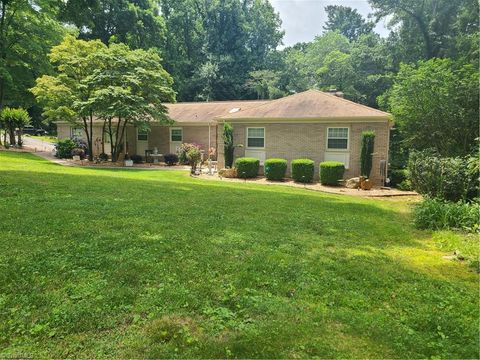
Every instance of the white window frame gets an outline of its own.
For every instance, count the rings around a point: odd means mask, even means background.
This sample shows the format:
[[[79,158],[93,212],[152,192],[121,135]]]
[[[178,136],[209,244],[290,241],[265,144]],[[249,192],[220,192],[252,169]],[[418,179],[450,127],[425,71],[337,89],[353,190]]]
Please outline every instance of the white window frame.
[[[327,127],[326,136],[326,142],[325,147],[326,145],[326,150],[330,152],[349,152],[350,150],[350,127],[348,126],[330,126],[332,127]],[[347,129],[347,146],[345,149],[333,148],[329,148],[328,146],[329,134],[329,130],[332,129]],[[343,138],[336,138],[338,139],[345,139]],[[335,138],[331,138],[334,139],[336,139]]]
[[[169,141],[170,143],[175,142],[183,142],[183,128],[181,127],[170,127],[169,134]],[[172,131],[174,130],[180,130],[181,132],[181,140],[172,140]]]
[[[245,131],[246,141],[246,147],[247,149],[260,150],[265,150],[266,148],[266,132],[265,127],[246,127],[246,133]],[[263,129],[263,138],[264,146],[262,147],[254,147],[248,146],[248,140],[249,138],[248,133],[249,129]],[[257,137],[255,138],[260,138],[258,137]]]
[[[71,138],[73,138],[82,139],[83,137],[84,132],[82,127],[74,126],[72,126],[71,129]],[[75,135],[75,131],[77,130],[80,131],[80,135]]]
[[[144,131],[146,132],[144,133],[139,132],[139,128],[137,126],[136,131],[136,140],[139,141],[149,141],[149,133],[148,131]],[[145,135],[146,137],[146,139],[139,139],[139,135]]]

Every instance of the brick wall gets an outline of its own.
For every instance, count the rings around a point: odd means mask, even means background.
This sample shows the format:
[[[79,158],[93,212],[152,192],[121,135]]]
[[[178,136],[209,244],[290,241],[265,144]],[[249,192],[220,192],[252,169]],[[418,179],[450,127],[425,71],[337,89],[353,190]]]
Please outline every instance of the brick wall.
[[[247,124],[233,124],[234,145],[246,144],[246,128],[250,126],[265,127],[265,136],[266,158],[285,158],[289,163],[288,173],[290,173],[290,162],[295,159],[302,158],[308,158],[315,161],[315,174],[318,179],[319,163],[325,160],[326,142],[326,132],[328,127],[349,127],[349,168],[345,173],[345,178],[359,176],[360,170],[361,132],[367,130],[373,130],[376,134],[371,178],[375,183],[380,184],[380,160],[388,160],[389,124],[385,122],[343,123],[308,123],[286,124],[263,124],[259,123]],[[224,166],[223,140],[219,137],[219,168]],[[245,156],[245,147],[236,147],[233,158]],[[222,131],[219,125],[219,135]]]

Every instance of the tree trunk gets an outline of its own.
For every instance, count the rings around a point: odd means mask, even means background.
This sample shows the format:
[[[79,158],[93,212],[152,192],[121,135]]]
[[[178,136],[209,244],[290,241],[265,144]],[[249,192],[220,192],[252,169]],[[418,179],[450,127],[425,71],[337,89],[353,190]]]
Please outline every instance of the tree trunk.
[[[19,130],[17,134],[18,140],[18,142],[17,142],[19,146],[23,146],[22,141],[22,130],[24,129],[20,128],[19,129]]]
[[[93,161],[93,114],[94,113],[90,112],[90,118],[89,116],[90,122],[90,136],[89,140],[87,137],[87,143],[89,155],[88,153],[88,159],[89,161]]]
[[[103,155],[105,152],[105,135],[106,121],[104,121],[102,129],[101,141],[102,153]]]
[[[9,129],[9,133],[10,145],[12,146],[16,145],[15,133],[15,129],[14,127],[10,127]]]

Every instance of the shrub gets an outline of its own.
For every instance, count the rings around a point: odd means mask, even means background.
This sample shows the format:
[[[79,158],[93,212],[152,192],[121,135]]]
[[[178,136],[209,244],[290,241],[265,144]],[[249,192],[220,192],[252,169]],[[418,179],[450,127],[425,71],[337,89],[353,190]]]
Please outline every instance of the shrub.
[[[265,175],[267,179],[272,180],[283,180],[283,177],[284,179],[287,168],[287,161],[283,159],[277,159],[273,158],[271,159],[267,159],[265,162]]]
[[[241,178],[253,178],[257,177],[258,172],[260,163],[258,159],[253,158],[243,157],[244,158],[239,158],[235,160],[235,165],[237,172],[237,176]]]
[[[186,154],[186,157],[188,162],[191,167],[191,172],[193,175],[196,171],[197,164],[201,161],[201,153],[199,147],[195,146],[194,146],[190,148]]]
[[[108,154],[104,153],[100,153],[98,156],[98,159],[101,161],[108,161],[109,157],[108,158]]]
[[[307,159],[296,159],[291,162],[292,173],[292,177],[295,181],[305,183],[312,183],[314,176],[314,161]]]
[[[460,229],[468,231],[478,231],[480,227],[479,221],[480,205],[478,202],[467,203],[462,201],[456,202],[449,202],[442,200],[428,198],[415,206],[413,213],[415,226],[420,229],[431,229],[435,230],[444,229]]]
[[[443,158],[431,150],[426,150],[421,152],[412,152],[409,159],[408,166],[412,187],[421,194],[434,198],[438,198],[455,202],[461,200],[471,200],[478,194],[478,178],[479,174],[478,163],[478,159],[472,156],[466,157],[457,157]]]
[[[164,160],[166,164],[166,165],[171,166],[175,165],[178,163],[179,159],[178,155],[170,153],[164,155]]]
[[[64,139],[66,140],[61,140],[57,142],[56,147],[56,157],[61,158],[71,158],[72,156],[72,152],[73,150],[76,146],[75,142],[71,139]]]
[[[375,132],[371,131],[363,131],[361,137],[362,135],[361,144],[361,154],[360,159],[361,175],[366,177],[370,177],[372,167],[372,163],[374,148]]]
[[[130,156],[130,159],[134,162],[132,163],[139,164],[143,163],[143,159],[141,155],[134,154]]]
[[[178,151],[178,155],[179,161],[182,164],[190,164],[187,155],[190,150],[195,149],[199,151],[200,151],[200,149],[199,145],[192,143],[182,143]]]
[[[224,124],[224,131],[223,135],[224,145],[224,150],[225,166],[228,167],[232,167],[233,163],[234,150],[233,137],[233,129],[232,125],[226,122]]]
[[[339,181],[343,179],[345,168],[344,164],[340,162],[330,161],[320,163],[320,180],[321,184],[328,185],[339,185]]]

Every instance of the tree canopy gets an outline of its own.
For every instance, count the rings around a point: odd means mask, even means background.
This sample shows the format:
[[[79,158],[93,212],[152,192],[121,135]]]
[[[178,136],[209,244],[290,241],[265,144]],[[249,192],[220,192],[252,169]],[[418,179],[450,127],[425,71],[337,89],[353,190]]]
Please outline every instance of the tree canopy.
[[[357,40],[360,36],[371,32],[375,24],[372,22],[368,22],[360,15],[356,9],[340,5],[329,5],[325,7],[328,18],[324,29],[328,31],[337,31],[352,41]]]

